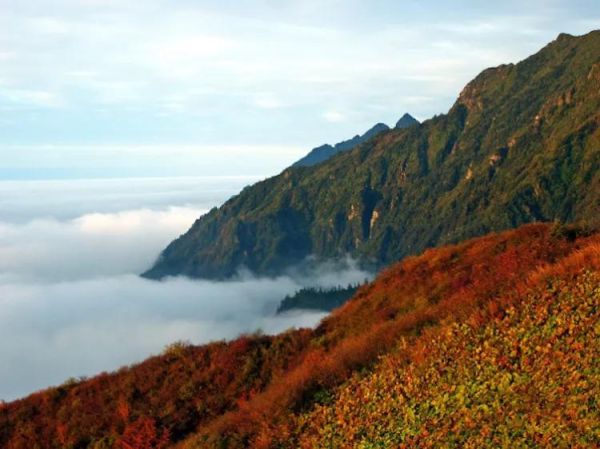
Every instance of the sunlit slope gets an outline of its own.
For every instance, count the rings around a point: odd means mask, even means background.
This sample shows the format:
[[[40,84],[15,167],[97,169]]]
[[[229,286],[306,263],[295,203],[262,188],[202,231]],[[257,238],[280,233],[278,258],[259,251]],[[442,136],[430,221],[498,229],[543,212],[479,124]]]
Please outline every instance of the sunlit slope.
[[[546,284],[523,295],[516,301],[500,297],[489,303],[490,317],[475,316],[463,323],[452,323],[428,332],[415,342],[402,338],[395,350],[381,359],[373,372],[366,376],[354,375],[350,381],[312,410],[297,419],[292,438],[282,442],[278,447],[323,448],[370,448],[383,447],[416,448],[450,447],[463,448],[591,448],[600,445],[600,279],[599,272],[584,270],[574,275],[550,277]]]
[[[380,267],[430,247],[453,242],[535,221],[597,221],[600,205],[600,30],[578,37],[561,35],[536,54],[515,65],[511,64],[485,70],[466,86],[449,112],[407,129],[385,131],[351,151],[343,153],[313,167],[287,169],[279,175],[249,187],[223,205],[197,220],[190,230],[168,246],[146,276],[153,278],[179,274],[197,277],[219,278],[231,276],[241,265],[257,273],[276,274],[312,255],[322,259],[351,255],[365,264]]]
[[[538,224],[424,252],[389,268],[313,330],[292,331],[276,336],[248,336],[229,342],[198,346],[177,345],[159,356],[120,371],[50,389],[0,407],[0,448],[160,448],[167,447],[202,448],[348,447],[363,442],[364,447],[387,447],[383,442],[430,444],[451,440],[455,432],[471,441],[476,432],[468,426],[479,415],[489,427],[498,423],[492,415],[500,405],[506,412],[506,430],[530,439],[533,427],[519,428],[518,423],[538,417],[564,403],[558,416],[541,419],[539,433],[544,439],[558,429],[585,442],[597,437],[584,415],[594,418],[596,403],[589,400],[596,391],[596,341],[590,333],[596,332],[600,236],[584,229]],[[476,438],[504,438],[506,433],[483,433]],[[348,400],[365,394],[364,409]],[[472,409],[464,410],[455,395],[460,395]],[[432,429],[439,419],[449,416],[443,427]],[[416,386],[400,395],[408,379]],[[426,400],[431,413],[414,405]],[[529,405],[514,401],[518,392]],[[419,440],[436,431],[435,439]],[[531,390],[520,391],[521,385],[531,385]],[[588,409],[569,409],[577,403]],[[386,407],[400,414],[384,414]],[[577,428],[563,429],[576,421]],[[533,400],[538,393],[549,397]]]

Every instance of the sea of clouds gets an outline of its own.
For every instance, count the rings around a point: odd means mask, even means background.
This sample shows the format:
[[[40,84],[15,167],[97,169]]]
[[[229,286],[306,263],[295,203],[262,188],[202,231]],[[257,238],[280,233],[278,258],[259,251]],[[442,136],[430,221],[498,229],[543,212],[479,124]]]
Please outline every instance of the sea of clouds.
[[[350,262],[340,272],[339,267],[323,267],[311,274],[258,279],[247,272],[228,282],[172,278],[159,282],[140,278],[138,274],[148,268],[166,244],[189,228],[196,218],[253,180],[245,178],[178,178],[174,179],[135,179],[80,181],[0,181],[0,361],[0,399],[10,400],[44,387],[61,383],[70,377],[87,376],[141,360],[160,351],[171,342],[183,340],[199,343],[236,336],[259,329],[269,334],[293,327],[313,326],[325,315],[317,312],[301,311],[276,316],[274,312],[283,297],[306,285],[334,286],[363,281],[370,274],[359,270]]]

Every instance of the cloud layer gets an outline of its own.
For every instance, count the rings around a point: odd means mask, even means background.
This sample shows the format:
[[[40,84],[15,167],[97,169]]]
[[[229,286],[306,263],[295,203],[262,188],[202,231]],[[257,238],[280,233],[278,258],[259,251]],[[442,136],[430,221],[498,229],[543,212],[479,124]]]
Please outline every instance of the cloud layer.
[[[219,283],[174,279],[163,282],[146,281],[134,275],[117,275],[113,276],[56,283],[0,283],[0,374],[0,398],[11,399],[49,385],[60,383],[70,377],[93,374],[137,361],[160,351],[166,344],[178,340],[187,340],[198,343],[224,338],[233,338],[241,333],[261,329],[267,332],[277,332],[293,326],[312,326],[324,315],[319,313],[298,313],[281,317],[272,316],[277,304],[286,294],[298,289],[300,285],[289,278],[271,279],[243,279],[235,282]]]
[[[3,219],[0,223],[0,378],[0,399],[10,400],[74,376],[90,375],[134,362],[161,351],[164,346],[176,340],[187,340],[198,343],[235,336],[258,329],[271,333],[297,326],[313,326],[324,316],[320,313],[300,312],[274,317],[279,300],[305,285],[331,286],[364,280],[369,274],[360,271],[350,263],[340,272],[337,267],[324,266],[315,273],[271,279],[259,279],[246,274],[231,282],[214,282],[174,278],[159,282],[142,279],[136,275],[147,268],[170,240],[186,230],[203,210],[188,206],[168,206],[163,202],[154,203],[151,186],[157,181],[129,180],[97,181],[96,187],[81,191],[81,181],[62,182],[49,199],[48,210],[54,205],[54,214],[36,218],[35,208],[40,203],[35,194],[48,183],[42,182],[0,183],[0,193],[13,189],[21,192],[21,208],[10,208],[4,203]],[[161,189],[168,200],[176,204],[184,203],[198,187],[178,180],[161,181]],[[135,201],[144,208],[126,209],[128,188],[135,184],[147,187],[146,196],[139,191]],[[110,206],[98,193],[104,191],[108,196],[121,190],[123,198],[113,201],[113,211],[89,212]],[[221,202],[227,195],[225,190],[205,198],[207,207],[213,201]],[[78,206],[65,200],[72,195],[79,199]],[[220,182],[214,180],[203,184],[206,193],[208,186]],[[25,204],[33,208],[25,214]]]

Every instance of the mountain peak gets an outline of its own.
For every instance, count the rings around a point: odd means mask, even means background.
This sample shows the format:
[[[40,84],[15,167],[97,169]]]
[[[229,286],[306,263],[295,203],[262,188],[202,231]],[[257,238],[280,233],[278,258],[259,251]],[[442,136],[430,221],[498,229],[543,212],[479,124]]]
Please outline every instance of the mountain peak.
[[[557,40],[561,40],[571,39],[575,37],[576,36],[570,35],[572,34],[564,33],[565,32],[558,34]]]
[[[378,123],[372,127],[361,136],[360,137],[361,139],[366,140],[382,132],[387,131],[390,129],[388,125],[385,124],[380,122],[381,123]]]
[[[410,127],[414,125],[420,124],[421,123],[408,113],[405,113],[398,121],[395,126],[395,129],[404,129]]]

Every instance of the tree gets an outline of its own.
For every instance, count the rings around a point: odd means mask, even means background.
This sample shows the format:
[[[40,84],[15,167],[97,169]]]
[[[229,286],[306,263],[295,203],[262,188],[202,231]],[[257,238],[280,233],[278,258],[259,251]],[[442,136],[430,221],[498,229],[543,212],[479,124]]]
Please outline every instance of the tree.
[[[123,449],[165,449],[169,443],[169,432],[165,429],[161,431],[158,430],[154,419],[149,417],[141,417],[126,427],[125,431],[119,441],[119,447]]]

